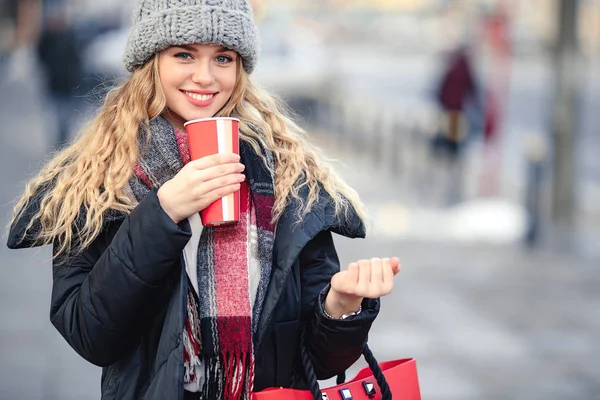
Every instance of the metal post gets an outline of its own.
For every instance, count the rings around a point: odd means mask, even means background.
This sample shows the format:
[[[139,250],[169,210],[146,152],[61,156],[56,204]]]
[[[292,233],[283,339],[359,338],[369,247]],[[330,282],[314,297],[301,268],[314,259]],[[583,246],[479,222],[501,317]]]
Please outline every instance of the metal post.
[[[525,237],[525,244],[531,248],[535,247],[541,240],[542,227],[543,189],[544,173],[547,168],[547,143],[538,135],[529,137],[527,144],[527,183],[525,193],[525,203],[528,219],[527,231]]]
[[[574,193],[575,183],[574,143],[576,128],[576,112],[578,64],[579,56],[577,45],[577,20],[578,2],[573,0],[560,0],[559,11],[559,32],[554,56],[555,70],[555,87],[553,111],[553,174],[552,197],[552,219],[555,224],[566,228],[572,227],[575,205]]]

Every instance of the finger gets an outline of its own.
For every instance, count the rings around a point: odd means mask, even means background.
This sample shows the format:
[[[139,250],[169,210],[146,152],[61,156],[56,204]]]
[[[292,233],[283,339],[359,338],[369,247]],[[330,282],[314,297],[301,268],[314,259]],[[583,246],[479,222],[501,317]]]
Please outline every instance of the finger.
[[[242,164],[238,163],[228,163],[226,164],[221,164],[206,168],[202,170],[197,170],[196,174],[197,178],[201,181],[207,181],[213,179],[231,174],[242,173],[246,167]]]
[[[343,276],[343,280],[340,287],[340,291],[347,294],[354,294],[356,290],[359,272],[359,268],[357,263],[352,263],[348,265],[348,269]]]
[[[199,183],[197,187],[195,192],[198,197],[206,196],[209,193],[218,189],[231,185],[242,182],[246,179],[244,174],[231,174],[223,176]]]
[[[383,268],[383,274],[382,272],[383,282],[384,286],[390,284],[388,283],[393,282],[394,276],[395,275],[393,269],[391,259]]]
[[[392,280],[387,281],[382,284],[381,289],[380,296],[385,296],[391,293],[393,289],[394,283],[393,279],[390,279]]]
[[[353,285],[354,286],[358,283],[359,275],[359,267],[357,263],[350,263],[348,267],[348,269],[346,277],[346,282]]]
[[[367,292],[370,284],[371,266],[371,262],[368,260],[358,260],[359,273],[358,282],[356,288],[356,293],[364,297]]]
[[[218,153],[210,155],[194,160],[190,161],[189,166],[200,170],[212,167],[218,165],[232,163],[238,163],[240,160],[240,155],[233,153]]]
[[[399,259],[396,257],[392,257],[390,260],[390,264],[394,274],[395,275],[400,271],[401,267]]]
[[[331,280],[331,288],[339,292],[345,290],[345,282],[348,271],[340,271],[333,276]]]
[[[372,285],[375,287],[379,287],[383,281],[382,272],[382,268],[385,263],[386,259],[373,258],[371,261],[371,273],[370,282],[375,285]]]
[[[366,297],[375,298],[380,296],[383,284],[382,271],[384,261],[377,258],[371,259],[371,271],[370,284],[369,291]]]
[[[222,187],[221,187],[206,194],[203,199],[211,203],[238,190],[239,190],[241,186],[239,183],[236,183]]]
[[[383,267],[383,271],[382,275],[383,277],[383,281],[381,291],[382,291],[382,295],[386,295],[390,293],[392,291],[394,278],[394,274],[391,261],[389,260],[387,261]]]

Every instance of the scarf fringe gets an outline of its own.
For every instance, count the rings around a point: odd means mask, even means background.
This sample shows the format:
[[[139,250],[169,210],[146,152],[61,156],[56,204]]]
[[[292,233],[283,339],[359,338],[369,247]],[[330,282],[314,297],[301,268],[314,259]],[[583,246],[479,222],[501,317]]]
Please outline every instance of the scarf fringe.
[[[198,340],[200,337],[200,327],[198,326],[199,320],[197,312],[197,303],[192,292],[188,290],[187,316],[184,327],[183,341],[184,353],[184,382],[188,383],[195,382],[198,378],[196,374],[196,367],[202,365],[198,356],[200,352],[201,344]]]
[[[253,356],[251,351],[234,351],[220,354],[219,358],[209,357],[204,357],[204,373],[207,378],[202,389],[202,398],[211,399],[236,400],[243,400],[248,399],[253,387],[254,371],[254,363]]]
[[[196,367],[199,367],[201,364],[199,357],[193,351],[191,342],[188,335],[184,335],[184,382],[195,382],[198,377],[196,375]]]

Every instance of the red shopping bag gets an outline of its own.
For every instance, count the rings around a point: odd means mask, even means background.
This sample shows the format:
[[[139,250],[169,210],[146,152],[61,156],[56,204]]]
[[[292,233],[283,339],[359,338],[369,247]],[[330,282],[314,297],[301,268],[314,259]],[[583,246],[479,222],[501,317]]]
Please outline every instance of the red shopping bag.
[[[394,400],[421,400],[416,364],[415,359],[401,359],[380,363],[379,365],[388,384]],[[323,399],[336,400],[340,399],[365,400],[377,400],[382,399],[382,392],[370,368],[365,367],[357,374],[355,378],[345,383],[328,388],[322,390]],[[253,400],[315,400],[310,390],[300,390],[281,388],[271,388],[253,394]]]
[[[315,391],[284,388],[270,388],[253,394],[252,400],[315,400],[321,398],[325,400],[377,400],[384,399],[405,400],[421,400],[416,364],[415,359],[403,359],[378,363],[375,360],[370,350],[366,346],[364,355],[370,366],[359,371],[355,378],[347,382],[325,389],[319,389],[311,365],[307,374],[316,386],[316,390],[321,390],[320,395]],[[303,354],[303,360],[307,359]]]

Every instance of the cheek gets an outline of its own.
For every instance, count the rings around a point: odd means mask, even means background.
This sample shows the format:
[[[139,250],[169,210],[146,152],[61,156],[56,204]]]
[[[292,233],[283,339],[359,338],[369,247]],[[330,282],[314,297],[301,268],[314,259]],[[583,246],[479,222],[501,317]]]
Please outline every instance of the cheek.
[[[167,73],[161,76],[161,83],[163,87],[163,90],[167,91],[171,91],[177,88],[181,82],[181,78],[178,77],[178,74],[171,72],[172,73]]]
[[[160,82],[163,89],[166,93],[170,92],[177,89],[182,83],[185,79],[186,71],[178,66],[165,62],[162,66],[163,68],[159,69],[160,73]]]
[[[237,77],[236,69],[232,68],[225,71],[223,71],[223,73],[220,79],[222,91],[231,92],[232,92],[234,88],[236,83]]]

